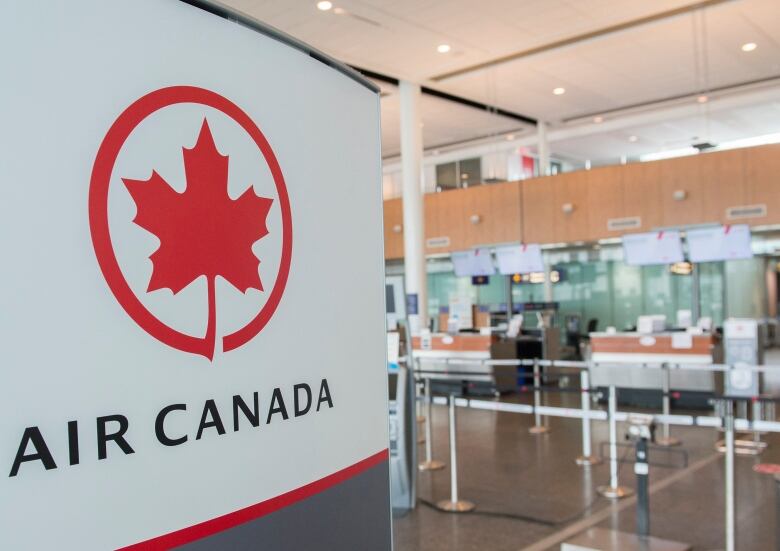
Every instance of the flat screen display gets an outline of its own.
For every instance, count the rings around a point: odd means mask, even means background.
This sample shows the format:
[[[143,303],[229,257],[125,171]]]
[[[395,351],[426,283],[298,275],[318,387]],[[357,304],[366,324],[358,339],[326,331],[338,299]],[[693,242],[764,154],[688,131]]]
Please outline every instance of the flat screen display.
[[[453,252],[451,256],[454,267],[456,277],[487,276],[495,274],[495,269],[489,249],[482,248],[467,251]]]
[[[624,259],[626,264],[638,266],[676,263],[684,261],[681,239],[679,231],[664,231],[623,235],[623,241]]]
[[[752,258],[751,239],[751,233],[748,225],[737,225],[688,230],[686,236],[688,244],[690,261],[695,263]]]
[[[503,275],[522,274],[536,272],[545,272],[541,249],[539,244],[524,244],[522,245],[516,245],[496,248],[496,257],[499,273]]]

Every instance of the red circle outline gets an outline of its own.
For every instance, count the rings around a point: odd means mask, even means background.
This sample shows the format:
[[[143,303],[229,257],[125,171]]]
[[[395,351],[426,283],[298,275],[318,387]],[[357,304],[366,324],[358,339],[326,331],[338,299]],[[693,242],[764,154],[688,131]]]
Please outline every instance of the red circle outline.
[[[129,135],[147,117],[162,108],[181,103],[197,103],[217,109],[238,123],[251,137],[262,153],[273,177],[281,210],[282,226],[282,252],[276,280],[267,301],[258,314],[244,327],[223,337],[223,351],[227,352],[243,345],[259,333],[270,320],[279,304],[288,279],[292,253],[292,217],[287,189],[281,169],[269,143],[250,117],[236,105],[219,94],[202,88],[190,86],[174,86],[155,90],[138,99],[123,111],[110,128],[99,148],[92,170],[88,202],[90,233],[99,266],[114,296],[131,318],[150,335],[173,348],[210,357],[210,343],[204,338],[195,337],[179,332],[160,321],[145,307],[131,289],[120,269],[111,240],[108,219],[108,195],[111,177],[116,159]]]

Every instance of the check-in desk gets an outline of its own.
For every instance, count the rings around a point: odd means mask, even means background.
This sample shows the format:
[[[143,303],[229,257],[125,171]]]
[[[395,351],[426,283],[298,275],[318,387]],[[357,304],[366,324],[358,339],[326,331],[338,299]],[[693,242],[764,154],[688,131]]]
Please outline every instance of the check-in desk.
[[[619,398],[622,403],[657,408],[661,400],[665,374],[662,369],[636,368],[642,364],[705,364],[718,363],[720,356],[720,349],[717,337],[711,334],[696,335],[670,332],[647,334],[629,333],[590,333],[591,359],[594,363],[613,363],[626,365],[597,365],[591,369],[591,386],[603,388],[614,385],[620,390]],[[670,388],[672,392],[679,391],[684,392],[675,402],[679,405],[694,407],[708,407],[707,396],[719,388],[723,381],[712,372],[671,369],[670,374]]]
[[[430,346],[423,347],[420,337],[412,337],[413,355],[418,363],[417,368],[422,371],[421,376],[431,378],[434,389],[441,392],[453,391],[459,394],[493,394],[510,391],[516,389],[517,366],[495,366],[472,362],[457,363],[458,360],[491,360],[491,346],[499,340],[496,335],[487,335],[463,333],[457,335],[441,334],[432,334],[430,340]],[[446,363],[447,358],[455,363]]]

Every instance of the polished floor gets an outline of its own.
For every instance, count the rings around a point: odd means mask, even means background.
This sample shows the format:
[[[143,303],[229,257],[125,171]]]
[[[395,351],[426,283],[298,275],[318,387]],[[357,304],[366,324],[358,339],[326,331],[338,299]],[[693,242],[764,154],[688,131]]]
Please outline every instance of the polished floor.
[[[550,433],[542,435],[528,434],[534,418],[529,415],[458,408],[458,461],[460,497],[477,503],[475,512],[464,514],[442,513],[429,504],[449,497],[450,469],[418,473],[418,505],[415,511],[394,520],[394,539],[396,551],[490,550],[505,551],[560,549],[560,544],[592,526],[632,532],[635,524],[635,501],[631,498],[613,502],[599,496],[595,488],[610,481],[608,464],[585,468],[577,466],[574,460],[581,452],[581,421],[574,419],[549,418]],[[724,549],[724,506],[723,459],[713,448],[721,434],[710,428],[675,427],[671,430],[683,443],[671,451],[652,449],[650,477],[651,534],[655,536],[688,543],[696,550]],[[757,474],[751,469],[757,463],[780,463],[780,434],[763,437],[771,445],[758,457],[738,457],[736,465],[737,506],[737,550],[744,551],[779,549],[775,538],[776,522],[775,483],[770,476]],[[434,457],[448,462],[447,412],[444,406],[433,406],[433,443]],[[606,422],[593,422],[594,452],[608,437]],[[622,463],[619,484],[634,487],[633,464]],[[578,395],[549,396],[550,404],[578,406]],[[632,458],[633,450],[625,449],[625,457]],[[619,425],[619,436],[625,434],[625,426]]]

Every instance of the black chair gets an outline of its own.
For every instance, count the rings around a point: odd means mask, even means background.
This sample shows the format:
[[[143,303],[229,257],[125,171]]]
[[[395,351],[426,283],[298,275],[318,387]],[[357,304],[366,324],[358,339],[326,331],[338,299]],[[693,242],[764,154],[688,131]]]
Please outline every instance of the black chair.
[[[599,320],[595,318],[593,318],[588,321],[587,328],[587,333],[588,335],[593,332],[597,332]]]

